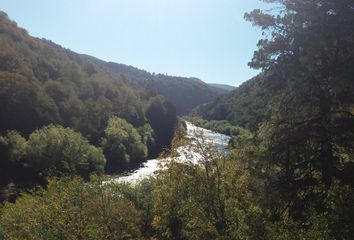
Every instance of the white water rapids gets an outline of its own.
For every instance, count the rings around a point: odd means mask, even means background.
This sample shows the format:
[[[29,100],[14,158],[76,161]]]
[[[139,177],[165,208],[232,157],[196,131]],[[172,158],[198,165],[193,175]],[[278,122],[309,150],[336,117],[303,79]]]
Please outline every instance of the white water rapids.
[[[231,137],[202,128],[196,126],[186,121],[187,129],[187,138],[191,139],[192,144],[198,141],[204,143],[211,144],[218,151],[222,153],[226,153],[227,151],[226,147]],[[125,175],[115,179],[115,181],[122,182],[132,183],[136,183],[145,178],[153,175],[155,172],[164,166],[160,163],[164,160],[169,160],[167,159],[151,159],[142,164],[141,167]],[[188,146],[183,146],[176,149],[180,156],[176,160],[180,162],[192,162],[197,164],[200,158],[201,157],[199,153],[192,150],[194,148],[188,148]]]

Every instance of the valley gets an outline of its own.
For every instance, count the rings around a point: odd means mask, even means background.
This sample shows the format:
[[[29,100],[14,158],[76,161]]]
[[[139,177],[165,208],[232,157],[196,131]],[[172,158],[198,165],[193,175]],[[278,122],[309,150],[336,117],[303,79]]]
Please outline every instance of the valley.
[[[231,240],[313,240],[348,240],[354,237],[354,111],[354,2],[350,0],[337,0],[202,1],[88,1],[78,0],[74,2],[56,1],[41,2],[12,0],[0,2],[0,6],[10,10],[9,15],[0,9],[0,240],[61,240],[104,239],[197,240],[202,239]],[[72,50],[53,41],[86,48],[109,61]],[[152,72],[122,63],[116,59],[124,59],[160,70],[165,74]],[[182,77],[195,71],[212,83],[207,83],[194,76]],[[29,25],[27,30],[18,25],[13,18]],[[38,36],[42,28],[45,36],[57,36],[49,40]],[[166,72],[178,72],[175,77]]]
[[[165,162],[176,161],[181,163],[188,162],[192,162],[193,164],[197,164],[202,160],[198,150],[195,145],[195,142],[201,143],[205,145],[210,144],[217,151],[222,154],[227,154],[228,152],[227,147],[229,143],[230,137],[222,134],[198,127],[189,122],[186,122],[186,138],[193,143],[187,143],[195,146],[191,148],[188,146],[181,146],[176,149],[178,156],[174,158],[175,157],[171,157],[160,159],[150,159],[145,162],[137,169],[125,174],[121,177],[117,177],[114,181],[123,182],[134,184],[138,183],[140,181],[153,176],[155,172],[163,169]]]

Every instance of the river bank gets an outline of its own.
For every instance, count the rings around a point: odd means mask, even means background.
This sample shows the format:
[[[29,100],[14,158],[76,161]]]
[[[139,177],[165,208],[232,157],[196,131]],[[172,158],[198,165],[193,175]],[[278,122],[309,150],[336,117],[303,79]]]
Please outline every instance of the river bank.
[[[227,148],[230,137],[226,135],[215,132],[204,128],[198,127],[189,122],[186,122],[186,136],[190,141],[191,144],[201,143],[205,144],[209,144],[213,147],[219,152],[226,155],[228,151]],[[148,160],[141,165],[138,169],[128,172],[121,176],[115,177],[111,177],[111,180],[119,182],[131,183],[133,184],[138,182],[148,177],[153,175],[156,171],[162,169],[165,162],[171,160],[171,158],[164,158],[162,159],[152,159]],[[180,162],[192,162],[198,164],[201,157],[199,153],[193,150],[193,148],[186,146],[182,146],[177,149],[179,156],[174,159]]]

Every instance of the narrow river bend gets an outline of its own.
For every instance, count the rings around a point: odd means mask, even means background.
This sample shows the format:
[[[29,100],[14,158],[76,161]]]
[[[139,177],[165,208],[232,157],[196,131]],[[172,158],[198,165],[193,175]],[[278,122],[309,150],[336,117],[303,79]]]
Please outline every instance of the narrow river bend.
[[[197,141],[209,143],[218,151],[222,153],[228,153],[226,148],[230,139],[230,137],[226,135],[214,132],[213,131],[198,127],[189,122],[186,122],[187,128],[187,137],[193,141]],[[120,177],[115,180],[119,182],[136,183],[145,178],[153,175],[155,171],[161,169],[161,164],[159,164],[163,159],[151,159],[143,163],[139,168]],[[184,162],[191,162],[197,163],[199,158],[198,153],[192,151],[188,147],[183,146],[177,149],[180,154],[177,161]]]

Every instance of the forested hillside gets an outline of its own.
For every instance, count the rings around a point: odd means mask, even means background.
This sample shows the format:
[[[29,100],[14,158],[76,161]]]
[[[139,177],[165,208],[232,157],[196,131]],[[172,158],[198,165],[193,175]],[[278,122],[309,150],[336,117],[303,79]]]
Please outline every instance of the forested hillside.
[[[264,80],[265,76],[261,75],[245,82],[235,89],[212,102],[200,105],[193,110],[193,114],[201,117],[207,120],[217,120],[219,121],[226,120],[233,125],[253,130],[257,129],[259,123],[263,120],[267,112],[268,103],[271,97],[271,93],[267,91]]]
[[[212,87],[222,93],[226,93],[231,91],[235,89],[235,88],[236,87],[225,84],[222,84],[210,83],[208,85]]]
[[[196,78],[190,78],[170,76],[163,74],[152,74],[146,71],[130,66],[109,62],[108,63],[90,56],[82,55],[82,59],[89,59],[92,61],[114,73],[130,82],[147,90],[150,95],[162,95],[176,107],[177,114],[181,115],[188,114],[195,107],[201,104],[210,102],[214,100],[219,96],[227,92],[219,87],[211,86]]]
[[[55,175],[76,172],[87,176],[96,169],[94,162],[98,162],[100,174],[106,166],[106,171],[113,172],[138,163],[150,156],[156,156],[162,148],[170,145],[176,123],[176,111],[173,105],[160,96],[148,94],[143,88],[129,83],[122,77],[117,75],[85,58],[50,41],[29,36],[25,30],[17,27],[16,23],[10,20],[5,13],[0,12],[0,135],[4,135],[0,139],[0,182],[2,187],[10,183],[30,182],[36,179],[38,174],[42,176],[50,172]],[[91,144],[102,148],[106,159],[100,155],[97,159],[85,159],[80,163],[75,163],[75,150],[67,150],[68,156],[54,160],[53,149],[69,148],[73,144],[79,144],[76,138],[85,145]],[[50,137],[61,139],[65,142],[50,142]],[[87,160],[93,166],[73,166],[77,164],[88,164]],[[40,152],[34,152],[29,146],[38,147]],[[114,124],[113,121],[120,121],[120,124]],[[53,123],[49,128],[44,127]],[[39,157],[35,154],[44,154]],[[35,141],[33,136],[37,136]]]

